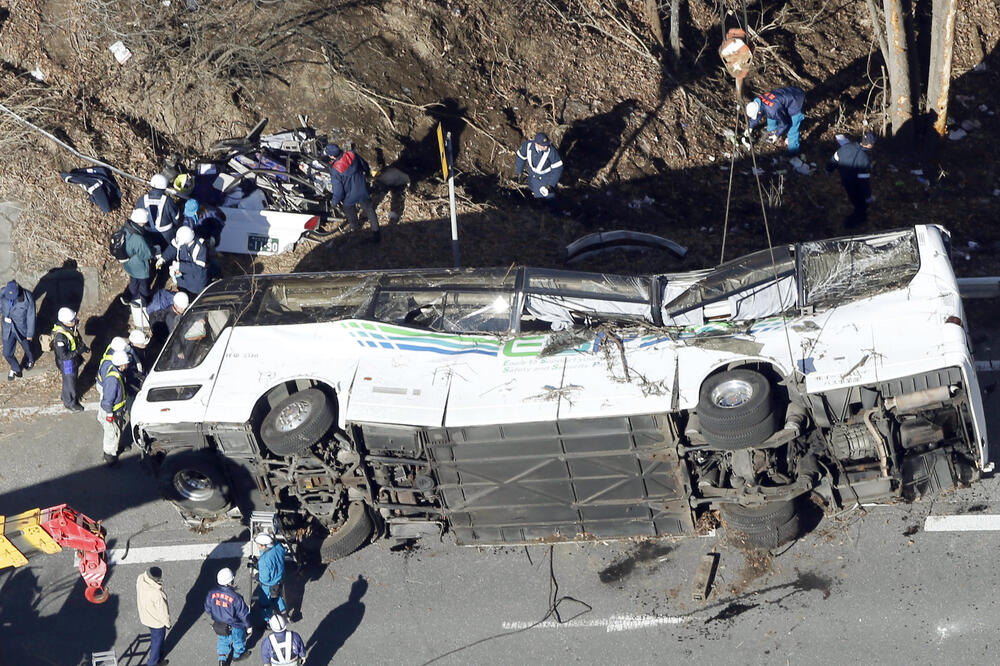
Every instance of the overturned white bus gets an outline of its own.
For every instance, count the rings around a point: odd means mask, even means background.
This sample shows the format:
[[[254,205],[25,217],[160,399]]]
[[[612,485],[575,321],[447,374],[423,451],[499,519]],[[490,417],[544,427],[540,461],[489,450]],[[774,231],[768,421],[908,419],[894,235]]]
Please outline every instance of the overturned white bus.
[[[862,501],[915,497],[975,480],[988,464],[983,410],[944,229],[920,226],[895,232],[779,246],[700,272],[632,277],[533,268],[387,271],[244,276],[215,282],[194,302],[170,338],[131,409],[135,440],[158,462],[159,484],[165,496],[195,515],[272,507],[291,539],[321,531],[325,560],[346,555],[376,537],[409,538],[450,530],[461,545],[692,534],[701,515],[714,511],[752,546],[771,547],[796,535],[807,495],[831,508]]]

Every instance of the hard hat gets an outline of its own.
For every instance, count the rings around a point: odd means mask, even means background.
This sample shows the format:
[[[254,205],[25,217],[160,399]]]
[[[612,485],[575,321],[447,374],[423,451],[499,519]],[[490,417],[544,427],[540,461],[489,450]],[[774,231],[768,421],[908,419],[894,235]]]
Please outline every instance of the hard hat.
[[[756,99],[746,104],[745,110],[746,114],[750,119],[755,119],[758,117],[760,110],[760,104]]]
[[[287,626],[287,623],[284,617],[279,613],[274,613],[268,621],[271,631],[278,632],[284,631]]]
[[[109,346],[112,352],[125,351],[129,341],[125,338],[120,336],[115,336],[111,341]]]
[[[68,307],[61,307],[57,313],[57,318],[60,323],[67,324],[72,324],[77,319],[77,313]]]
[[[182,312],[188,308],[189,304],[189,297],[186,293],[182,292],[177,292],[173,298],[173,304],[174,308]]]
[[[139,208],[134,208],[130,215],[130,220],[135,223],[140,225],[144,225],[148,224],[148,215],[147,210]]]
[[[161,173],[157,173],[152,176],[150,180],[150,186],[154,189],[158,189],[163,190],[167,188],[168,184],[167,177]]]
[[[235,577],[231,569],[227,568],[222,568],[217,574],[217,583],[220,585],[230,585],[234,581]]]
[[[183,212],[186,217],[196,217],[198,213],[200,204],[197,200],[192,198],[193,199],[188,199],[185,203]]]
[[[261,545],[268,546],[273,544],[274,540],[272,536],[264,532],[259,532],[256,536],[254,540],[256,544]]]
[[[181,245],[185,245],[193,241],[195,237],[194,231],[188,226],[182,226],[177,231],[175,237],[176,241]]]
[[[147,346],[151,339],[142,329],[135,329],[130,332],[128,339],[128,342],[134,346],[141,347]]]
[[[174,180],[173,186],[176,191],[181,194],[187,194],[194,190],[194,179],[188,174],[179,174]]]
[[[127,365],[130,361],[128,354],[123,350],[118,351],[114,351],[111,357],[112,364],[119,367]]]

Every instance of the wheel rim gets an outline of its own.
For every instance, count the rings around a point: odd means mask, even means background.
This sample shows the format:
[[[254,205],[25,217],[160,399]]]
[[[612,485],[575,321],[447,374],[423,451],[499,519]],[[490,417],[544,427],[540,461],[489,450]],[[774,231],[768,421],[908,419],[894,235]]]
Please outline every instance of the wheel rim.
[[[741,407],[749,402],[755,393],[751,383],[740,379],[730,379],[720,384],[711,391],[711,400],[713,404],[719,407],[729,409]]]
[[[173,483],[176,490],[183,498],[194,501],[204,501],[210,498],[215,492],[215,486],[211,479],[207,476],[195,470],[184,470],[175,474]]]
[[[278,431],[286,433],[294,430],[300,427],[307,419],[312,410],[311,405],[308,401],[302,400],[297,400],[285,406],[276,416],[275,424]]]

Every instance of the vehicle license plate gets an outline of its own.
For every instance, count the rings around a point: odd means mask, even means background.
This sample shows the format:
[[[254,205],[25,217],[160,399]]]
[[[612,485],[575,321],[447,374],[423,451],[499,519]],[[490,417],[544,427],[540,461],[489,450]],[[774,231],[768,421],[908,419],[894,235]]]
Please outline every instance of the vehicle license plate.
[[[251,234],[248,237],[247,247],[249,252],[268,252],[277,253],[279,250],[278,244],[280,239]]]

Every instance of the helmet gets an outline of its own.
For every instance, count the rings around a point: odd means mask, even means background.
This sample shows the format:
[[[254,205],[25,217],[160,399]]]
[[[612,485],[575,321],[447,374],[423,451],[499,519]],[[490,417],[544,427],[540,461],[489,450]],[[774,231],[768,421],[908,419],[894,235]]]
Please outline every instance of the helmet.
[[[287,626],[287,623],[284,617],[280,613],[276,613],[271,616],[268,623],[272,631],[277,632],[284,631]]]
[[[163,190],[167,188],[168,184],[167,177],[161,173],[157,173],[152,176],[150,180],[150,186],[154,189],[158,189]]]
[[[126,338],[119,336],[115,336],[111,341],[109,346],[112,352],[123,351],[125,350],[129,342]]]
[[[182,312],[188,308],[190,302],[189,297],[186,293],[182,292],[177,292],[173,298],[173,304],[174,308]]]
[[[142,329],[134,329],[129,333],[128,341],[132,346],[142,347],[146,346],[150,342],[150,338]]]
[[[118,351],[114,351],[111,357],[111,361],[113,365],[120,367],[127,365],[130,361],[128,354],[123,350]]]
[[[130,215],[130,220],[135,223],[139,225],[144,225],[148,224],[148,214],[146,210],[141,208],[134,208]]]
[[[269,546],[273,544],[274,540],[272,536],[264,532],[262,532],[257,534],[254,540],[256,544],[265,546]]]
[[[760,110],[760,102],[755,99],[747,104],[745,108],[746,114],[749,118],[754,119],[758,117]]]
[[[173,187],[179,194],[186,195],[193,191],[194,187],[194,179],[188,174],[179,174],[174,180]]]
[[[61,307],[57,313],[57,318],[60,323],[67,324],[71,324],[77,320],[77,313],[68,307]]]
[[[176,241],[181,245],[185,245],[193,241],[195,237],[194,231],[188,226],[181,226],[177,231],[175,237]]]
[[[198,214],[199,210],[199,203],[197,199],[192,198],[185,201],[183,212],[185,217],[189,217],[196,218]]]
[[[217,574],[217,583],[220,585],[230,585],[234,581],[235,577],[231,569],[227,568],[222,568]]]

